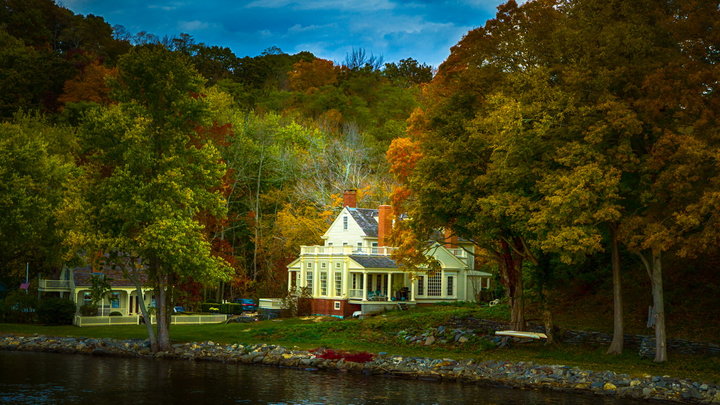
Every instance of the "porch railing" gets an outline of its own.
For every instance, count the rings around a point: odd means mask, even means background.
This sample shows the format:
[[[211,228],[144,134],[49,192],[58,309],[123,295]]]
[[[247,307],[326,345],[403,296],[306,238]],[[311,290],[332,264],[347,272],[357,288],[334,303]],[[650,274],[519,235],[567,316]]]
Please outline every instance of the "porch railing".
[[[316,245],[314,246],[301,246],[301,255],[370,255],[389,256],[397,248],[384,246],[380,247],[368,247],[344,246],[322,246]]]
[[[227,315],[223,314],[215,314],[213,315],[175,315],[171,316],[171,324],[177,325],[190,324],[198,324],[219,323],[227,321]],[[157,323],[155,315],[151,315],[151,323],[153,324]]]
[[[139,316],[84,316],[76,315],[74,319],[74,324],[79,327],[92,326],[124,325],[135,325],[139,324]]]
[[[349,298],[362,298],[363,296],[363,290],[361,289],[350,289],[349,292]]]
[[[40,279],[39,282],[39,289],[50,290],[50,289],[57,290],[71,290],[70,280],[56,280]]]

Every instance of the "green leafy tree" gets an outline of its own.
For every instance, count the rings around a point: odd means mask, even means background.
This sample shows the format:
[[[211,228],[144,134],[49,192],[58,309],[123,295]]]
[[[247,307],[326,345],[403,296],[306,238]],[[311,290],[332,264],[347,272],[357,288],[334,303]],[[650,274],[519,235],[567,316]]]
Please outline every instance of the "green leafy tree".
[[[407,87],[412,85],[416,85],[429,82],[432,80],[433,74],[432,67],[428,65],[419,63],[418,61],[412,58],[405,58],[396,63],[386,63],[382,74],[391,80]]]
[[[57,220],[56,211],[61,208],[67,190],[76,172],[70,154],[74,146],[74,131],[69,128],[52,126],[39,116],[17,115],[13,122],[0,123],[0,262],[8,275],[17,276],[24,274],[26,263],[31,263],[31,272],[48,271],[61,266],[63,252],[61,248],[62,233]]]
[[[96,306],[101,305],[106,296],[110,295],[112,292],[112,288],[110,283],[112,279],[104,276],[103,274],[92,274],[90,279],[91,283],[89,290],[91,295],[91,305]]]
[[[85,176],[81,181],[76,205],[65,213],[78,215],[83,220],[77,221],[78,229],[68,238],[77,246],[84,246],[89,252],[98,250],[108,254],[108,260],[123,269],[130,279],[135,280],[138,296],[143,296],[138,276],[143,273],[154,287],[157,300],[157,343],[149,321],[148,331],[154,350],[167,350],[170,344],[169,327],[169,310],[174,286],[187,279],[209,283],[219,279],[227,279],[230,270],[225,261],[212,254],[210,244],[197,215],[202,212],[217,216],[225,216],[225,202],[217,190],[226,169],[214,144],[198,135],[198,128],[209,124],[207,106],[201,94],[202,79],[191,66],[187,57],[156,45],[137,47],[120,59],[113,94],[119,104],[89,113],[81,130]],[[144,304],[140,299],[143,316],[150,320]]]

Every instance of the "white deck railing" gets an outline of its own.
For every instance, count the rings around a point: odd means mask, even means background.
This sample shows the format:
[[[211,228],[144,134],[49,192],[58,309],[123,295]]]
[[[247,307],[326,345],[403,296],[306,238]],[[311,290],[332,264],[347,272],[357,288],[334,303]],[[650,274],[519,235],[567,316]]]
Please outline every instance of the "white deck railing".
[[[227,321],[227,315],[223,314],[217,314],[213,315],[175,315],[171,316],[171,324],[175,325],[198,324],[220,323]],[[151,314],[151,323],[154,324],[156,323],[156,316]]]
[[[371,255],[388,256],[397,248],[391,247],[376,247],[366,248],[368,247],[361,248],[353,246],[322,246],[316,245],[314,246],[301,246],[301,255]]]
[[[50,289],[59,289],[70,290],[71,288],[69,280],[53,280],[41,279],[39,282],[39,288],[47,290]]]
[[[135,325],[139,324],[139,316],[83,316],[75,315],[74,324],[79,327],[92,326],[124,325]]]
[[[361,289],[350,289],[348,294],[349,298],[362,298],[363,296],[363,290]]]

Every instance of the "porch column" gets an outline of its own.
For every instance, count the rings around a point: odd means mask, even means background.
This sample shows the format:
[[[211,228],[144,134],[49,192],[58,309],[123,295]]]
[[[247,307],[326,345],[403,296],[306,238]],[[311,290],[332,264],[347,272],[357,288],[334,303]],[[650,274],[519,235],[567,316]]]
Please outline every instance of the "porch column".
[[[362,293],[363,291],[362,299],[363,301],[367,301],[367,274],[365,270],[363,270],[363,276]]]
[[[340,269],[341,277],[341,296],[344,297],[349,298],[348,283],[348,273],[346,268],[346,264],[343,262],[341,265],[341,271]]]
[[[408,275],[408,276],[410,280],[410,301],[415,301],[415,281],[411,275]]]
[[[288,290],[289,292],[292,288],[292,277],[294,276],[294,272],[292,271],[288,271]]]
[[[391,297],[392,291],[391,292],[392,280],[392,273],[388,273],[387,290],[387,301],[391,301]]]

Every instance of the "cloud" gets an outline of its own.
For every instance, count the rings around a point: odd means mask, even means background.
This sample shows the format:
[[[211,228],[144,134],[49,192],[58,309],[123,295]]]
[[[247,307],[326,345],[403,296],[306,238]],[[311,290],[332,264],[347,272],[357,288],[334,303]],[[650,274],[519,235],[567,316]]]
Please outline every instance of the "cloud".
[[[178,28],[183,31],[191,31],[189,32],[208,29],[214,25],[207,22],[196,20],[190,21],[178,21]]]
[[[312,31],[319,31],[337,28],[337,23],[329,23],[331,24],[315,25],[316,24],[304,26],[300,24],[296,24],[288,28],[288,33],[293,34],[304,33]]]
[[[291,0],[255,0],[245,6],[248,8],[289,8],[297,10],[312,10],[345,11],[356,11],[354,12],[368,11],[389,10],[396,7],[390,0],[303,0],[299,1]]]
[[[151,9],[157,9],[165,11],[172,11],[177,9],[177,7],[175,6],[170,6],[152,5],[148,5],[148,8]]]

